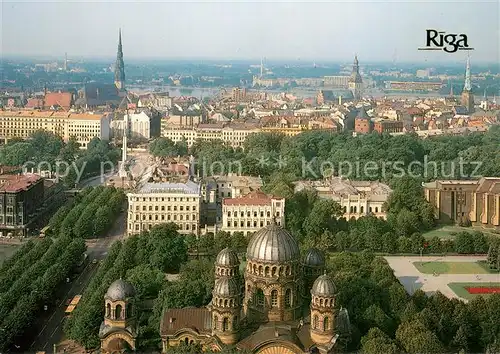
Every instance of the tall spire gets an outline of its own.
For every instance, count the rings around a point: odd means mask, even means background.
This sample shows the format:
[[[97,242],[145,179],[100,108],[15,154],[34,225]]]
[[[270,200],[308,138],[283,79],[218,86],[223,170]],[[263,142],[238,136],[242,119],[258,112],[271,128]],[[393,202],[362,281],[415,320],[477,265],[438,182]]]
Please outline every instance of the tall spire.
[[[466,69],[465,78],[464,91],[471,91],[472,89],[471,81],[470,64],[470,56],[467,57]]]
[[[119,29],[119,40],[117,53],[117,57],[115,67],[115,83],[116,87],[120,90],[123,90],[125,85],[125,79],[124,64],[123,57],[122,44],[121,29]]]

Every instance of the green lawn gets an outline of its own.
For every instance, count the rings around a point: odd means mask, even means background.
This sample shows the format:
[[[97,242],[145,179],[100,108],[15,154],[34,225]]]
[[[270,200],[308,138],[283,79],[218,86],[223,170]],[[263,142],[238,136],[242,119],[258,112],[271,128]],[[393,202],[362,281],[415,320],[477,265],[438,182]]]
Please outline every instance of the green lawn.
[[[441,239],[454,239],[454,236],[450,233],[457,233],[463,231],[471,232],[475,231],[479,231],[483,233],[488,236],[493,236],[500,237],[500,235],[491,232],[480,227],[463,227],[451,225],[445,225],[429,231],[423,234],[424,238],[428,240],[436,236]]]
[[[18,249],[19,245],[15,244],[0,244],[0,264],[2,264],[4,260],[8,258]]]
[[[433,274],[434,272],[440,274],[486,274],[490,273],[489,271],[477,263],[475,262],[413,262],[414,266],[422,273],[427,274]]]
[[[475,297],[482,296],[487,297],[492,295],[490,294],[471,294],[464,288],[469,287],[479,287],[483,286],[487,287],[496,286],[500,286],[500,283],[496,282],[492,282],[488,283],[487,282],[483,282],[481,283],[449,283],[448,285],[451,290],[457,295],[462,298],[469,300],[471,300],[475,298]]]

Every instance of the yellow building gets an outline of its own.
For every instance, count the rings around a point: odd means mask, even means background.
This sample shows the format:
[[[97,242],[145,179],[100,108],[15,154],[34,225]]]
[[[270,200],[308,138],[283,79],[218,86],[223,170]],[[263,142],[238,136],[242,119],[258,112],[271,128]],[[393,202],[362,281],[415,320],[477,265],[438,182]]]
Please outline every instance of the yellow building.
[[[68,141],[70,137],[75,137],[80,144],[80,147],[85,149],[90,141],[95,137],[105,140],[109,140],[110,136],[110,130],[111,114],[83,114],[67,112],[47,111],[0,111],[0,137],[6,141],[15,138],[26,139],[38,130],[45,130],[53,133],[61,137],[64,141]]]

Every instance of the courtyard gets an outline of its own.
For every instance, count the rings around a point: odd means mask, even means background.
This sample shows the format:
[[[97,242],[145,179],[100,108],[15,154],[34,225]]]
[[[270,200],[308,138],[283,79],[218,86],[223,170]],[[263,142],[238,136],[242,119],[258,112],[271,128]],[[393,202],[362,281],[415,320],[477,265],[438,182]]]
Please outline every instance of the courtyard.
[[[500,273],[490,273],[477,262],[486,261],[486,256],[448,256],[444,257],[428,256],[421,257],[417,256],[386,256],[385,258],[393,270],[395,275],[405,288],[409,294],[413,294],[416,290],[420,289],[429,295],[438,291],[450,298],[456,298],[467,301],[476,296],[484,295],[488,296],[492,292],[497,290],[491,289],[500,286]]]

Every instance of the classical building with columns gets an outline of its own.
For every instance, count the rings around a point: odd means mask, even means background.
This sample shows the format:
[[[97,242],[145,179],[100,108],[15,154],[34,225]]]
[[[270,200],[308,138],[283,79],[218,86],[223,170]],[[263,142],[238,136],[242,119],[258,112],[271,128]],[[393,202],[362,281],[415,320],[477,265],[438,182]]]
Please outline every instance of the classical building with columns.
[[[237,352],[246,352],[260,354],[294,354],[317,353],[321,354],[334,353],[340,340],[348,336],[348,316],[345,309],[339,309],[336,303],[337,291],[332,277],[325,273],[325,258],[319,250],[310,250],[301,257],[297,240],[283,227],[272,222],[254,234],[248,244],[243,278],[239,274],[240,262],[236,253],[228,248],[221,251],[217,257],[215,264],[215,281],[212,300],[208,307],[200,308],[168,309],[163,313],[160,330],[163,346],[163,352],[167,352],[168,348],[182,344],[199,344],[206,350],[220,351],[228,347]]]
[[[436,218],[441,222],[462,224],[467,223],[488,228],[493,228],[500,229],[500,178],[494,177],[484,177],[478,180],[439,180],[424,184],[425,196],[427,200],[434,208]]]

